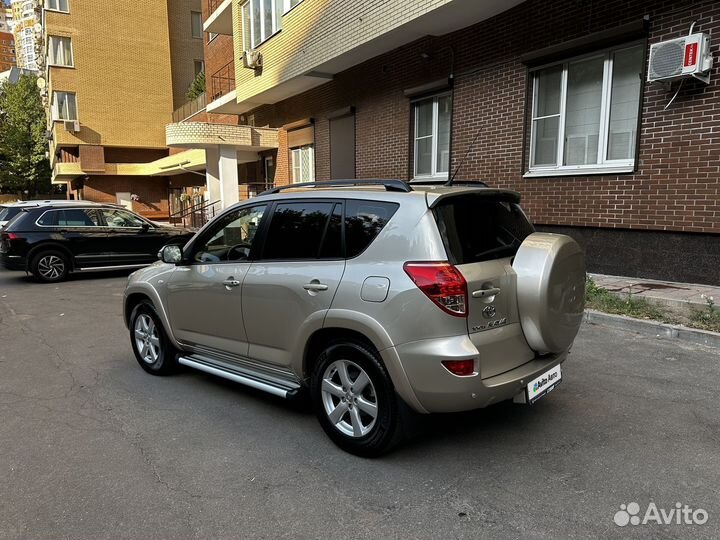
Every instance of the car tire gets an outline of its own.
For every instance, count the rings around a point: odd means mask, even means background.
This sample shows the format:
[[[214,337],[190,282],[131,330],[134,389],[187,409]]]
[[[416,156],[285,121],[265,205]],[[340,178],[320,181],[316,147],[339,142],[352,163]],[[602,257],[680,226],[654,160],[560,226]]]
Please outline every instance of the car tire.
[[[311,379],[311,394],[314,410],[323,429],[333,442],[345,451],[364,457],[376,457],[390,450],[400,439],[400,404],[390,378],[377,353],[364,344],[348,341],[331,343],[320,355],[315,364]],[[362,388],[354,387],[361,383]]]
[[[45,283],[54,283],[62,281],[66,279],[69,272],[69,258],[64,252],[57,250],[45,249],[33,256],[29,269],[37,281]]]
[[[159,376],[172,374],[177,368],[177,357],[178,351],[170,341],[158,316],[152,304],[148,301],[142,301],[131,312],[129,323],[131,343],[134,354],[141,367],[148,373]]]

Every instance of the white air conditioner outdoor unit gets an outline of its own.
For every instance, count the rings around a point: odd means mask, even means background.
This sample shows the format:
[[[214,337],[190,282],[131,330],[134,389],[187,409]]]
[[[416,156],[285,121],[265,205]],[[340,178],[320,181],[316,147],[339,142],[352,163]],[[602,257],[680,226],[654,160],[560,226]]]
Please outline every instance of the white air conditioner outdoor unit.
[[[262,57],[261,53],[256,50],[244,50],[243,53],[243,67],[251,69],[256,69],[261,68],[263,64]]]
[[[77,120],[64,120],[63,123],[65,130],[72,133],[76,133],[80,131],[80,122]]]
[[[714,63],[710,51],[710,39],[707,34],[697,33],[683,37],[658,43],[651,45],[649,59],[648,78],[649,82],[659,81],[666,82],[685,77],[691,76],[709,84],[709,71]]]

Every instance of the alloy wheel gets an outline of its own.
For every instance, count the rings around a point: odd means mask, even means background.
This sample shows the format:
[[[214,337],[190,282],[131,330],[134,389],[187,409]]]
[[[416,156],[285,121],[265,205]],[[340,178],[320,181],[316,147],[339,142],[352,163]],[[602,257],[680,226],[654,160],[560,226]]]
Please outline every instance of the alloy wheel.
[[[135,338],[135,343],[140,357],[148,364],[152,364],[156,362],[160,356],[161,352],[161,347],[159,333],[154,321],[149,315],[142,313],[136,318],[134,326]]]
[[[55,280],[62,276],[65,270],[65,264],[63,260],[56,255],[46,255],[39,260],[37,265],[38,273],[44,278],[48,280]]]
[[[367,373],[357,364],[348,360],[338,360],[328,365],[323,375],[321,391],[322,402],[327,416],[333,426],[341,433],[347,436],[355,438],[367,435],[374,427],[378,414],[378,401],[374,386]]]

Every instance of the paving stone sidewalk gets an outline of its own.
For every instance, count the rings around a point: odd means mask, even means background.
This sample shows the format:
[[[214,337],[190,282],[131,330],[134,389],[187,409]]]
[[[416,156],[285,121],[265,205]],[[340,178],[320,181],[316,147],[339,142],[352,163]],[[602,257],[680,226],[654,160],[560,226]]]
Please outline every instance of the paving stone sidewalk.
[[[704,308],[708,305],[707,298],[713,298],[716,310],[720,308],[720,286],[711,286],[707,285],[670,282],[639,278],[634,278],[596,274],[589,274],[596,284],[612,293],[624,296],[629,295],[643,298],[652,303],[663,305],[688,312],[692,308]]]

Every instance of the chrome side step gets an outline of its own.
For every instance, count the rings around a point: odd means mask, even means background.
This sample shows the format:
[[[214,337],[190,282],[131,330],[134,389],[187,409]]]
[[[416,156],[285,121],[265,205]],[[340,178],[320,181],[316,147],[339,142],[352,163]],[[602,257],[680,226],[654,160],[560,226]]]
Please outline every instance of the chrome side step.
[[[295,396],[301,387],[299,382],[284,380],[273,377],[268,377],[261,373],[231,365],[225,362],[198,355],[180,356],[177,363],[214,375],[287,399]]]

